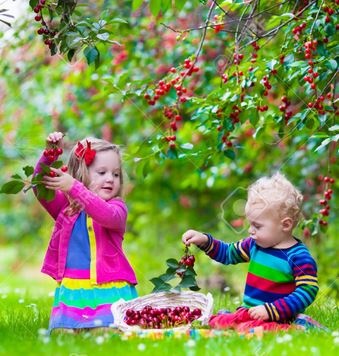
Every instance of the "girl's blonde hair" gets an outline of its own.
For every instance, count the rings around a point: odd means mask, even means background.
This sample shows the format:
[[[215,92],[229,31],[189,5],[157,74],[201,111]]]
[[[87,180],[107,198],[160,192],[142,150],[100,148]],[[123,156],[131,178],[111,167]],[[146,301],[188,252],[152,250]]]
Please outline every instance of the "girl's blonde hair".
[[[273,175],[274,176],[261,178],[248,187],[248,204],[254,204],[259,203],[263,206],[266,205],[276,210],[281,218],[290,217],[293,222],[293,226],[296,226],[302,217],[302,208],[303,196],[295,186],[281,174],[278,172]]]
[[[88,188],[90,184],[89,172],[88,170],[89,166],[87,166],[83,158],[78,158],[75,153],[77,146],[76,144],[71,151],[68,162],[68,172],[72,177],[81,182]],[[117,195],[122,196],[123,186],[122,161],[120,147],[105,140],[92,137],[87,137],[79,142],[86,148],[87,143],[86,141],[90,142],[92,150],[99,152],[111,150],[117,154],[119,159],[120,177],[120,188]],[[68,214],[72,215],[79,212],[82,209],[78,202],[70,199],[70,205],[68,209]]]

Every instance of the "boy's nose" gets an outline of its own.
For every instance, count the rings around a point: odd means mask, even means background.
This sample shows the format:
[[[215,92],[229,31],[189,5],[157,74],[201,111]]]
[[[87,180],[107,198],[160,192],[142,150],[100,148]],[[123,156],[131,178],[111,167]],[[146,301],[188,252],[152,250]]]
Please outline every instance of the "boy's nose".
[[[250,235],[254,235],[255,233],[255,229],[254,228],[250,226],[248,230],[248,231]]]

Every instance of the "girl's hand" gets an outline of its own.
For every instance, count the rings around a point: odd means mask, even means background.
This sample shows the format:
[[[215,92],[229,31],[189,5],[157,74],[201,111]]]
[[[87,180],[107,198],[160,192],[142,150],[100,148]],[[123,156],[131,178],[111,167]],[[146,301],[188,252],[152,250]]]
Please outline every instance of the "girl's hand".
[[[187,230],[182,236],[182,241],[185,245],[190,246],[190,244],[194,244],[198,246],[201,246],[207,243],[208,241],[208,237],[204,234],[200,232],[193,230]]]
[[[262,320],[264,321],[269,320],[269,316],[265,307],[263,306],[265,305],[262,305],[250,308],[249,308],[248,312],[251,318],[258,320]]]
[[[62,148],[63,144],[63,139],[62,141],[64,134],[61,132],[53,132],[49,134],[46,139],[46,144],[47,148],[49,148],[53,146],[55,147],[56,146]]]
[[[68,192],[72,187],[74,183],[75,179],[70,175],[69,174],[64,172],[59,169],[57,169],[50,167],[51,172],[55,172],[48,176],[44,176],[43,183],[47,189],[56,190],[60,190],[64,192]]]

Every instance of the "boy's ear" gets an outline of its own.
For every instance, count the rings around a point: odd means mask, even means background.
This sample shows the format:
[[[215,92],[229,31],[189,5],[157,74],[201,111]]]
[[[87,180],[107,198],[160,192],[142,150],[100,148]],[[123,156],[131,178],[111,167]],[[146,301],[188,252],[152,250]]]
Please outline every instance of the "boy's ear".
[[[281,222],[282,230],[286,232],[289,231],[291,231],[293,228],[293,220],[289,217],[284,218]]]

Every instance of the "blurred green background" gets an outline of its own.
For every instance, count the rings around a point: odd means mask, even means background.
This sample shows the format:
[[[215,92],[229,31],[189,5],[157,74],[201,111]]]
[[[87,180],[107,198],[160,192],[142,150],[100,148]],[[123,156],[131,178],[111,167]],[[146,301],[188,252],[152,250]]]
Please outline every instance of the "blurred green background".
[[[0,184],[7,182],[14,173],[23,173],[22,167],[35,164],[41,153],[48,133],[56,130],[65,132],[66,149],[62,158],[66,163],[69,150],[80,138],[97,135],[123,146],[126,178],[125,198],[129,208],[128,226],[125,238],[125,251],[135,270],[139,281],[138,290],[141,295],[150,293],[152,286],[149,280],[165,271],[165,260],[171,257],[180,259],[184,250],[180,236],[189,228],[208,232],[225,241],[234,241],[248,235],[243,208],[247,186],[259,177],[281,170],[305,195],[305,215],[308,225],[298,227],[296,235],[307,244],[318,263],[321,296],[337,296],[338,247],[336,241],[339,224],[335,209],[338,205],[337,182],[331,187],[334,191],[327,228],[319,227],[319,206],[325,187],[319,176],[338,176],[337,149],[333,134],[337,129],[332,108],[323,115],[309,112],[310,121],[305,120],[308,101],[315,98],[309,88],[303,88],[302,78],[306,68],[302,62],[299,67],[290,64],[302,59],[302,44],[287,35],[297,23],[290,24],[273,39],[260,42],[259,60],[254,64],[249,61],[252,46],[241,47],[247,58],[241,66],[251,77],[249,66],[256,66],[256,85],[248,95],[238,123],[230,122],[231,108],[242,100],[237,81],[222,86],[220,67],[233,51],[233,34],[226,31],[217,32],[213,26],[208,29],[199,61],[199,72],[186,80],[190,100],[182,104],[178,103],[173,89],[153,106],[144,99],[145,92],[153,95],[158,81],[165,77],[171,67],[181,67],[185,59],[196,54],[203,31],[171,31],[166,25],[174,29],[197,28],[207,16],[208,8],[203,2],[189,1],[181,8],[170,8],[164,13],[153,17],[146,5],[134,11],[135,1],[88,1],[76,18],[91,16],[92,24],[101,17],[107,21],[110,38],[118,43],[95,43],[100,55],[100,66],[89,65],[80,50],[70,62],[61,54],[52,56],[36,32],[38,27],[31,8],[22,12],[10,33],[2,26],[0,56],[0,170]],[[14,195],[0,194],[0,291],[25,285],[34,292],[53,290],[54,282],[39,272],[53,223],[37,202],[31,192]],[[196,270],[202,291],[225,291],[239,296],[243,288],[246,265],[226,267],[214,263],[193,247],[190,251],[196,255]],[[318,53],[321,91],[336,94],[331,74],[335,64],[324,59],[335,51],[335,44]],[[278,108],[282,94],[289,96],[295,118],[287,125]],[[272,92],[266,99],[260,80],[273,63],[280,77],[271,76]],[[162,111],[165,106],[172,106],[183,118],[174,133]],[[231,147],[225,147],[219,127],[220,122],[224,133],[230,132]],[[170,149],[164,136],[177,135],[175,149]],[[278,61],[285,49],[287,56],[295,56],[283,65]],[[269,110],[264,113],[258,112],[256,105],[269,103]],[[111,18],[122,18],[128,23],[109,23]],[[331,133],[332,137],[327,145],[320,146]],[[215,16],[223,16],[222,11],[215,9]],[[230,9],[234,15],[239,14],[239,8]],[[329,43],[335,43],[334,35],[329,35]],[[317,34],[320,38],[322,31],[320,23]]]

